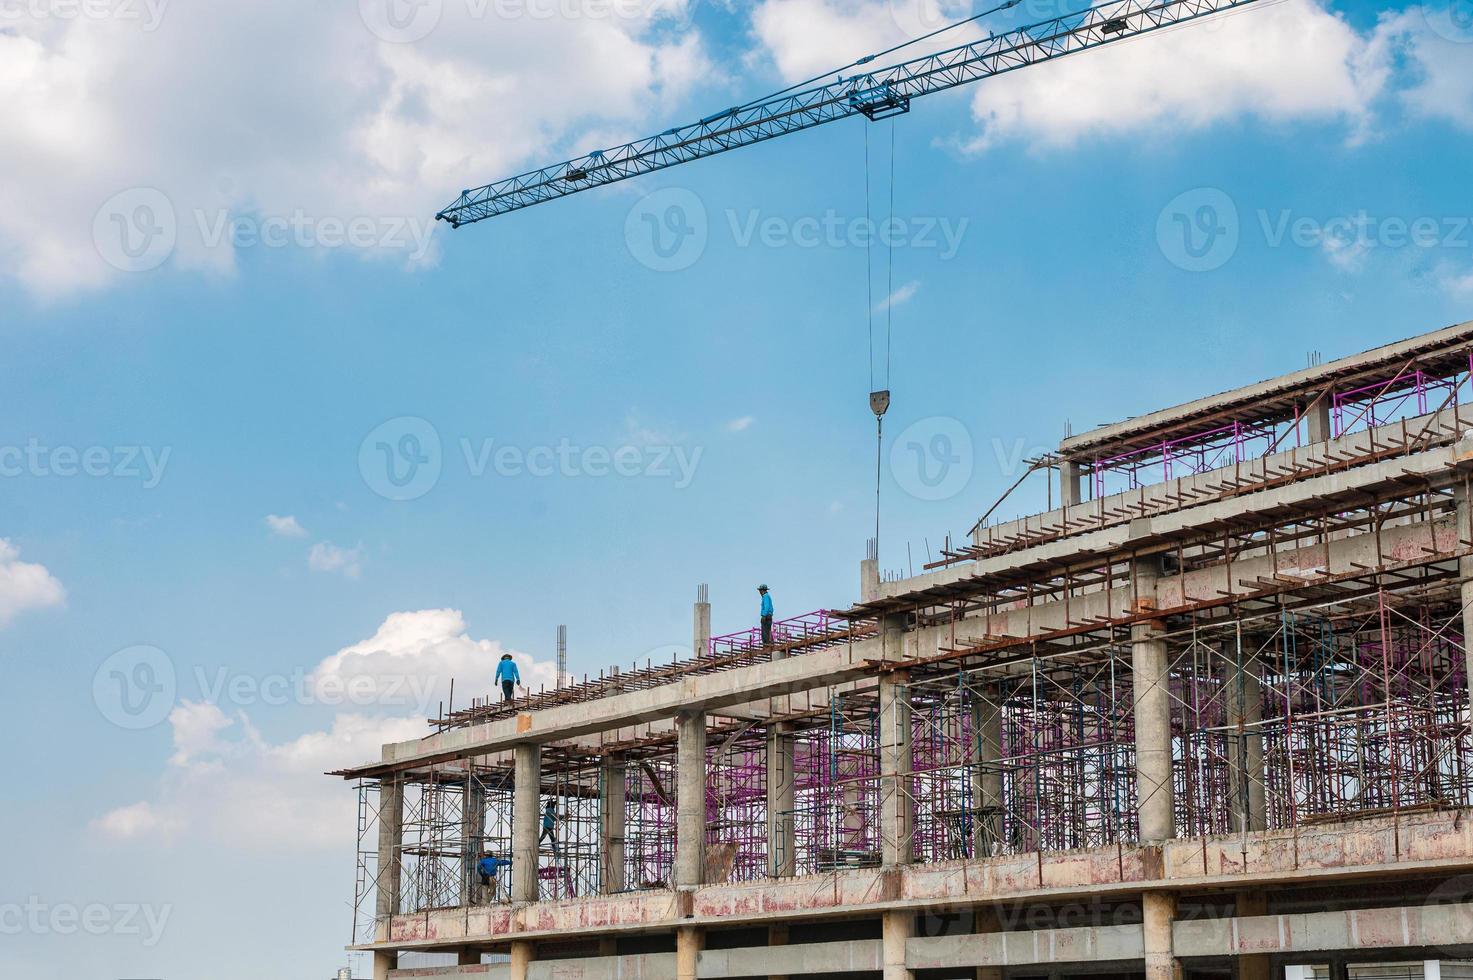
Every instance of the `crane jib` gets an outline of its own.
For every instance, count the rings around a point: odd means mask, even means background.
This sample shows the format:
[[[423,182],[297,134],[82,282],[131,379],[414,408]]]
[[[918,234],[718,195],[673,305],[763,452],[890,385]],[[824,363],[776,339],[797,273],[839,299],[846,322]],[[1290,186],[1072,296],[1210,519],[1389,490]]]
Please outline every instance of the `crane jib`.
[[[729,108],[690,125],[465,191],[436,217],[456,227],[608,184],[855,115],[877,120],[908,112],[911,99],[1246,5],[1256,0],[1118,0],[821,86]]]

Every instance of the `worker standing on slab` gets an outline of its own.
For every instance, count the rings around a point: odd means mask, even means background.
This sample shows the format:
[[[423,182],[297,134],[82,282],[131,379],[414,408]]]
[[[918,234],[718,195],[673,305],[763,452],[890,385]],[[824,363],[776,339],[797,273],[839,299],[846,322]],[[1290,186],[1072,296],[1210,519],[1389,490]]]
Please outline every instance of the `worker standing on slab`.
[[[772,644],[773,604],[766,584],[758,585],[758,591],[761,597],[760,612],[762,643],[765,648],[770,648]]]
[[[515,687],[520,681],[519,671],[511,653],[504,653],[501,658],[496,669],[495,678],[501,685],[503,691],[504,701],[510,701],[514,699],[515,693]]]

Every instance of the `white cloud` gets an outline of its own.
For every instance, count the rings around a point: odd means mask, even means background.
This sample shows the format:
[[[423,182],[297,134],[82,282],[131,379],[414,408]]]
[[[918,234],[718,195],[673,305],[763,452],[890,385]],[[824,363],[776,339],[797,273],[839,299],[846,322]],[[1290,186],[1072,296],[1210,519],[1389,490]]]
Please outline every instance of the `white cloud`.
[[[972,87],[972,113],[981,131],[961,139],[967,149],[979,152],[1002,140],[1017,140],[1035,146],[1067,146],[1082,138],[1154,130],[1174,134],[1249,115],[1273,123],[1309,120],[1342,122],[1351,141],[1365,139],[1374,128],[1378,100],[1391,92],[1414,113],[1473,126],[1473,60],[1467,57],[1467,46],[1439,37],[1419,10],[1387,15],[1376,27],[1362,33],[1315,0],[1290,0],[1259,6],[988,79]],[[755,55],[771,59],[786,80],[805,78],[832,67],[849,56],[876,51],[955,18],[961,11],[929,1],[762,0],[752,14],[753,31],[761,45]],[[942,36],[949,45],[975,39],[968,28]],[[901,52],[910,57],[936,48],[940,39]],[[983,22],[997,31],[1011,29],[1020,20]]]
[[[1436,275],[1438,283],[1447,293],[1456,298],[1463,299],[1473,297],[1473,269],[1460,269],[1450,264],[1444,263],[1437,271]]]
[[[1386,69],[1369,42],[1341,18],[1310,0],[1291,0],[1277,5],[1257,7],[998,77],[980,83],[972,97],[973,115],[983,129],[969,147],[981,150],[997,140],[1015,138],[1042,145],[1068,145],[1082,136],[1118,134],[1165,126],[1178,133],[1249,114],[1272,123],[1306,119],[1341,120],[1357,135],[1366,127],[1371,104],[1385,82]]]
[[[877,303],[875,307],[875,312],[882,312],[903,305],[916,295],[921,285],[918,281],[911,281],[894,290],[891,294]]]
[[[63,605],[66,595],[63,586],[42,564],[21,562],[19,549],[6,539],[0,537],[0,627],[8,626],[19,614],[25,611]]]
[[[355,702],[334,714],[330,724],[275,743],[261,735],[242,706],[232,711],[209,701],[182,700],[170,714],[174,750],[149,798],[121,805],[98,816],[91,824],[98,833],[119,840],[146,838],[161,842],[197,840],[256,852],[266,862],[306,850],[342,849],[353,837],[355,797],[347,786],[322,774],[379,757],[381,744],[418,738],[426,733],[426,711],[448,696],[451,677],[455,679],[457,706],[467,704],[471,694],[492,695],[495,665],[503,652],[512,652],[530,686],[553,682],[555,665],[468,635],[462,614],[453,608],[392,613],[370,637],[324,658],[308,676],[304,698],[316,705],[334,705],[345,691],[367,692],[372,702]],[[398,693],[413,690],[416,703],[405,705],[396,700]]]
[[[753,32],[762,45],[762,53],[771,58],[783,78],[789,82],[803,80],[859,58],[873,54],[967,15],[964,4],[923,0],[761,0],[752,13]],[[867,71],[978,38],[978,31],[972,26],[944,34],[933,42],[924,42],[863,66]]]
[[[220,213],[247,219],[287,219],[286,240],[322,243],[359,227],[349,251],[407,262],[433,261],[432,216],[461,189],[586,149],[589,130],[637,136],[708,73],[700,38],[673,30],[685,15],[685,2],[653,3],[642,14],[579,18],[496,16],[497,5],[445,3],[436,29],[415,43],[390,43],[370,32],[357,2],[306,5],[295,0],[262,0],[246,5],[216,0],[167,4],[155,26],[126,18],[9,18],[0,34],[0,266],[37,294],[52,295],[115,283],[124,277],[102,254],[115,254],[126,226],[134,223],[133,244],[149,229],[173,227],[178,239],[168,256],[177,268],[232,274],[242,249],[217,235]],[[99,209],[115,195],[133,188],[157,189],[146,212],[129,199],[117,215]]]
[[[416,679],[420,692],[402,691],[415,696],[421,714],[449,698],[451,678],[456,680],[457,704],[463,706],[473,697],[491,693],[496,665],[503,653],[511,653],[517,662],[524,684],[533,689],[556,684],[555,664],[535,661],[530,655],[502,647],[497,641],[470,639],[461,611],[452,608],[391,613],[372,637],[346,647],[321,662],[311,676],[311,684],[325,698],[329,691],[360,688],[381,691],[386,697],[407,678]]]
[[[306,536],[308,532],[293,515],[280,516],[273,514],[268,514],[263,521],[275,536],[293,538]]]
[[[754,423],[755,418],[749,415],[733,419],[725,424],[725,428],[727,432],[735,433],[745,431]]]
[[[349,578],[357,578],[361,572],[363,548],[361,543],[352,548],[345,548],[326,541],[314,543],[308,554],[308,564],[312,570],[322,572],[339,572]]]
[[[1414,115],[1428,119],[1448,121],[1464,129],[1473,129],[1473,58],[1470,54],[1466,27],[1457,35],[1465,38],[1460,44],[1441,34],[1430,26],[1435,23],[1444,30],[1454,30],[1448,8],[1430,8],[1424,16],[1422,10],[1414,8],[1396,15],[1388,15],[1377,29],[1378,40],[1395,54],[1400,54],[1415,67],[1415,79],[1400,95],[1401,101]]]

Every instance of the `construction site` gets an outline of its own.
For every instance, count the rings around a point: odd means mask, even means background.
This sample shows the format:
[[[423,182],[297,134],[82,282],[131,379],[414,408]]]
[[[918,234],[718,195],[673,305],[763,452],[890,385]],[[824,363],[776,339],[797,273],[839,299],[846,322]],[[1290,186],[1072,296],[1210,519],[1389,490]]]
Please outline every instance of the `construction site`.
[[[1031,517],[979,525],[915,576],[883,580],[873,541],[858,565],[858,600],[778,622],[767,644],[758,630],[714,636],[706,587],[696,589],[690,660],[622,670],[504,703],[497,692],[433,719],[425,737],[383,747],[381,759],[337,773],[359,794],[352,948],[372,955],[375,977],[600,980],[784,977],[844,978],[1203,977],[1286,980],[1463,977],[1473,943],[1473,777],[1468,644],[1473,587],[1473,323],[1465,323],[1168,408],[1140,404],[1136,418],[1069,436],[1034,465],[1050,485]],[[487,884],[477,866],[487,854],[511,862]]]

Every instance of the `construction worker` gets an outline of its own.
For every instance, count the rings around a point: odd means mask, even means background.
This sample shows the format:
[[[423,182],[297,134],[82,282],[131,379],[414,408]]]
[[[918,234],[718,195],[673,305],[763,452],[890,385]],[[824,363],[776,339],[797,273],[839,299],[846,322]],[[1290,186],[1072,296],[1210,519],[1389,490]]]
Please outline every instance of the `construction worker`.
[[[515,687],[520,681],[519,671],[511,653],[504,653],[499,662],[495,674],[495,680],[501,684],[505,701],[513,701],[515,694]]]
[[[496,902],[498,895],[497,876],[500,868],[512,866],[511,860],[487,854],[478,862],[478,870],[483,891],[483,903]]]
[[[542,817],[541,833],[539,837],[539,846],[543,840],[550,841],[555,861],[560,861],[560,852],[556,834],[557,825],[560,818],[557,809],[557,804],[555,800],[548,800],[545,806]]]
[[[761,597],[760,610],[760,617],[763,647],[772,647],[773,603],[766,584],[758,585],[758,591]]]

